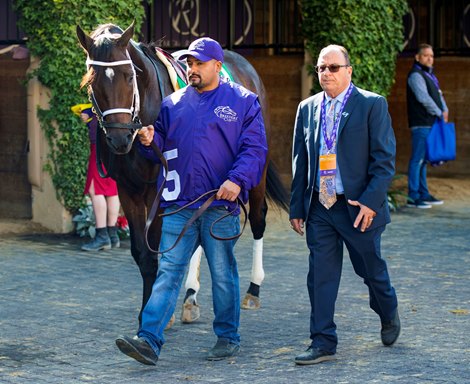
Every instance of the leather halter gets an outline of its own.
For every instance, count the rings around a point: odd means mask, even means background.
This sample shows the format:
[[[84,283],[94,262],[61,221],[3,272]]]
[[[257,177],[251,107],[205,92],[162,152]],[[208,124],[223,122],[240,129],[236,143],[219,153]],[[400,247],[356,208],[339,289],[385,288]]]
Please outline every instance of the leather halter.
[[[88,57],[86,61],[87,69],[94,65],[95,66],[107,67],[125,65],[130,65],[133,73],[133,100],[130,108],[114,108],[103,111],[100,108],[97,101],[91,83],[89,86],[89,91],[90,99],[97,116],[100,126],[107,135],[107,128],[115,128],[128,129],[133,131],[133,140],[137,134],[137,131],[142,128],[142,124],[138,115],[140,110],[140,95],[138,89],[136,72],[128,51],[126,51],[127,60],[123,60],[107,62],[92,60]],[[131,115],[131,123],[119,123],[107,122],[103,119],[110,114],[126,113]]]

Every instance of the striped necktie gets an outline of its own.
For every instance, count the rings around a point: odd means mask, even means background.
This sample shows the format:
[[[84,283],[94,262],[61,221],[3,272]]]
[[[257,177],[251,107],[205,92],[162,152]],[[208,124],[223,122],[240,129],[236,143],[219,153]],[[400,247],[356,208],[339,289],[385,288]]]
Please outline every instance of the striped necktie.
[[[331,174],[329,175],[320,175],[320,185],[319,202],[323,205],[328,209],[335,204],[336,200],[335,174]],[[330,136],[334,126],[335,120],[335,105],[337,101],[333,99],[330,102],[330,106],[327,112],[326,117],[326,131],[328,136]],[[332,152],[335,153],[336,151],[336,137],[333,144]],[[323,153],[326,154],[327,152],[326,143],[323,147]]]

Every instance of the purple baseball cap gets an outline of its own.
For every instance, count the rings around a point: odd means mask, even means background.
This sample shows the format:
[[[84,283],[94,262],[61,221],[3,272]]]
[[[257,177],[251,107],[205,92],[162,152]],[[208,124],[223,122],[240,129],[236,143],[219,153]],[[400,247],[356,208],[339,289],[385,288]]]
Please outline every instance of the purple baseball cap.
[[[224,54],[222,48],[218,42],[208,37],[204,37],[194,41],[189,45],[188,50],[184,51],[183,55],[179,56],[179,60],[185,60],[188,56],[192,56],[201,61],[206,62],[212,59],[222,62],[224,62]]]

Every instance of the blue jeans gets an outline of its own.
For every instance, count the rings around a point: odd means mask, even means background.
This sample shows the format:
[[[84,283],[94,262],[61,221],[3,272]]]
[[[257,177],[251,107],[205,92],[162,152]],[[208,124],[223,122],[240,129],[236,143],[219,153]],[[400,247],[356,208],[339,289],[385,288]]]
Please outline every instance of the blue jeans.
[[[426,139],[430,132],[430,127],[417,127],[412,129],[412,151],[408,169],[408,195],[412,200],[421,199],[427,199],[430,195],[428,189],[426,176],[427,172],[426,168],[427,162],[425,158],[426,154]]]
[[[235,344],[239,344],[240,338],[238,331],[240,315],[240,302],[239,279],[237,265],[233,250],[237,240],[215,240],[210,233],[210,227],[215,221],[228,211],[223,207],[209,209],[191,225],[175,248],[161,255],[157,277],[153,287],[151,296],[142,313],[142,324],[137,334],[148,342],[158,355],[165,341],[163,331],[175,310],[179,292],[191,256],[198,246],[202,245],[207,259],[211,275],[214,316],[213,329],[218,338],[226,339]],[[184,226],[195,210],[186,209],[178,213],[163,218],[162,231],[160,250],[165,250],[172,247]],[[239,216],[228,216],[216,224],[213,229],[214,234],[221,237],[230,237],[236,235],[240,229]],[[168,207],[165,212],[172,212],[176,207]]]

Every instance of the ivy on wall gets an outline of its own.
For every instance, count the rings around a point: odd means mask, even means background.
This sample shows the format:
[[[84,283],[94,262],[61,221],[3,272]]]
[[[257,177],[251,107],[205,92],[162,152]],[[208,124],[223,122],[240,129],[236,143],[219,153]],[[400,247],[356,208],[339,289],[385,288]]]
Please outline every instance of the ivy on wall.
[[[306,44],[306,49],[313,59],[315,65],[320,50],[330,44],[342,45],[348,50],[353,68],[353,81],[357,86],[370,90],[387,97],[393,84],[395,73],[395,67],[397,55],[403,48],[403,17],[409,8],[406,0],[336,0],[332,1],[316,0],[300,0],[302,16],[302,29]],[[316,79],[312,92],[317,93],[321,89]],[[313,74],[313,67],[311,67],[309,72]]]
[[[27,46],[32,55],[40,59],[40,66],[32,75],[37,76],[38,80],[50,90],[49,109],[37,109],[41,126],[49,143],[50,151],[45,169],[50,173],[58,198],[72,214],[84,205],[83,190],[85,182],[89,148],[87,127],[75,116],[71,113],[70,106],[88,101],[85,90],[80,89],[81,78],[85,72],[85,55],[76,37],[76,25],[79,24],[85,31],[90,32],[100,24],[111,22],[126,29],[134,19],[138,31],[143,20],[144,12],[141,0],[116,0],[112,1],[92,0],[15,0],[15,6],[20,15],[19,24],[28,37]]]

